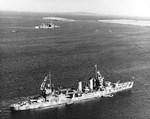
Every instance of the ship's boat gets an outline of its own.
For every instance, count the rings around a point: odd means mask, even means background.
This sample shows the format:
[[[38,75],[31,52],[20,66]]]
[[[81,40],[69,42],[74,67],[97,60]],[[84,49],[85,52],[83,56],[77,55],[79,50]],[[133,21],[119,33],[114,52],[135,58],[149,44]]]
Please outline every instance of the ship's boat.
[[[72,104],[76,102],[81,102],[79,101],[86,100],[95,98],[106,97],[112,97],[114,93],[127,90],[132,88],[134,83],[133,81],[122,83],[119,82],[113,83],[106,81],[104,81],[104,77],[101,74],[99,70],[97,70],[97,65],[95,65],[95,78],[91,78],[89,79],[89,83],[86,83],[84,87],[82,81],[79,81],[78,84],[78,88],[76,89],[67,88],[69,89],[63,89],[59,88],[56,90],[52,84],[51,79],[51,77],[50,72],[48,76],[46,76],[41,85],[40,90],[42,91],[42,95],[40,95],[37,97],[33,97],[25,101],[20,102],[15,104],[13,104],[10,106],[12,110],[18,111],[21,110],[27,110],[31,109],[46,108],[57,107],[63,105],[68,105]]]
[[[41,25],[37,26],[35,26],[35,29],[47,29],[60,28],[60,26],[55,25],[51,22],[52,23],[46,23],[48,24],[42,23]]]

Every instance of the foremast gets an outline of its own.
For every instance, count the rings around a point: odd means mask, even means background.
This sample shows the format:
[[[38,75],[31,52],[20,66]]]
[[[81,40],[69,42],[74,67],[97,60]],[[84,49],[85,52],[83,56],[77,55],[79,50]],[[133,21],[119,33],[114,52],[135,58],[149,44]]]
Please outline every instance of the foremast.
[[[101,75],[100,70],[99,71],[96,64],[95,66],[95,77],[97,84],[95,85],[102,87],[103,87],[104,79],[105,78]]]
[[[51,73],[49,72],[48,76],[45,77],[41,85],[40,90],[46,95],[48,95],[52,93],[52,84]]]

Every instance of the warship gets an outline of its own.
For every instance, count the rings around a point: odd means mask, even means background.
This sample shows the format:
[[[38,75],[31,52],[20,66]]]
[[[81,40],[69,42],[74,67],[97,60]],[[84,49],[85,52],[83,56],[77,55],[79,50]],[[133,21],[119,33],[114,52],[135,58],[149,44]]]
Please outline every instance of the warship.
[[[68,95],[71,95],[71,100],[69,100],[70,102],[66,104],[71,104],[75,102],[80,102],[82,100],[86,100],[94,98],[107,97],[112,97],[114,93],[120,92],[121,91],[125,91],[131,89],[133,86],[134,82],[132,81],[121,83],[120,82],[120,81],[115,82],[117,83],[113,83],[108,81],[104,81],[104,77],[101,74],[99,70],[97,70],[97,65],[95,65],[95,76],[96,74],[95,78],[91,78],[89,79],[89,83],[86,83],[84,87],[82,85],[82,81],[79,81],[78,84],[78,89],[73,93]]]
[[[51,22],[52,23],[46,23],[48,24],[42,23],[41,25],[37,26],[35,26],[35,29],[47,29],[60,28],[60,26],[55,25]]]
[[[66,98],[66,95],[62,93],[61,92],[60,88],[57,90],[54,89],[54,85],[51,84],[51,76],[49,72],[49,75],[45,77],[42,83],[40,88],[41,92],[41,94],[40,95],[32,96],[27,100],[13,104],[10,107],[12,111],[31,110],[30,109],[46,108],[49,107],[58,107],[58,106],[66,104],[70,99]]]
[[[11,110],[15,111],[26,110],[44,108],[49,108],[56,107],[64,105],[69,105],[74,103],[79,102],[83,100],[86,100],[94,98],[108,97],[112,97],[114,93],[120,92],[121,91],[125,91],[131,89],[133,86],[134,82],[132,81],[121,83],[119,81],[115,83],[110,82],[108,81],[104,81],[104,77],[101,74],[99,70],[97,70],[97,65],[95,65],[95,76],[94,78],[90,78],[88,83],[86,83],[83,87],[83,85],[82,81],[79,81],[78,84],[78,88],[76,89],[69,88],[67,89],[62,89],[58,87],[56,90],[53,83],[52,85],[51,76],[50,72],[49,75],[45,77],[41,85],[40,89],[42,93],[38,96],[34,96],[31,98],[25,101],[20,102],[10,105]]]

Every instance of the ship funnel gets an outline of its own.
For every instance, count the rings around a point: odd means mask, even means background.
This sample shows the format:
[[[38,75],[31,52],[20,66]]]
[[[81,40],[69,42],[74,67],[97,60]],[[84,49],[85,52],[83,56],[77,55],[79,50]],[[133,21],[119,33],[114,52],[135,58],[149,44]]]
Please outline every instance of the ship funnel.
[[[82,91],[82,81],[79,81],[78,84],[78,90],[81,91]]]
[[[93,90],[93,79],[94,78],[90,79],[90,89]]]

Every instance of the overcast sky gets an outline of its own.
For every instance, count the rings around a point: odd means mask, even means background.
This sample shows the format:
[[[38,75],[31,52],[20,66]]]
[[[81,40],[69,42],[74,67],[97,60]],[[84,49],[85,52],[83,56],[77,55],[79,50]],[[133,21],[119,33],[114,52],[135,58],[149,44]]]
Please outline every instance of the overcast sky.
[[[22,11],[41,12],[87,12],[96,13],[104,15],[116,15],[131,16],[150,17],[150,0],[0,0],[0,10],[15,11]]]

